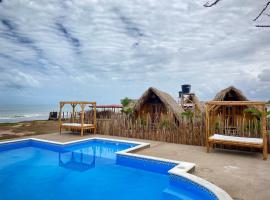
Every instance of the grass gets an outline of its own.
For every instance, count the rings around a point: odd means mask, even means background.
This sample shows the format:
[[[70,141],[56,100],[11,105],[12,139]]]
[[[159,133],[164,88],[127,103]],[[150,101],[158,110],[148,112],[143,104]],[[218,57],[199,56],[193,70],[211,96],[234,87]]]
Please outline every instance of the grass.
[[[47,134],[49,132],[45,131],[42,131],[38,130],[34,132],[35,133],[31,135],[38,135]]]
[[[15,126],[19,124],[20,123],[0,123],[0,127],[9,126]]]

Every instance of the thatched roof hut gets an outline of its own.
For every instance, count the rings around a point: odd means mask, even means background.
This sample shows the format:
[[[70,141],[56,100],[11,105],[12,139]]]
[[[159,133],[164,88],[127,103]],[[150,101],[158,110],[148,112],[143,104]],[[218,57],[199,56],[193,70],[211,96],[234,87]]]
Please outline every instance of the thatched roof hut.
[[[172,113],[177,120],[180,121],[182,111],[183,113],[184,111],[180,105],[167,93],[159,90],[153,87],[149,87],[138,100],[135,105],[134,110],[134,112],[135,116],[139,116],[143,115],[147,113],[153,114],[153,112],[157,114],[161,114],[161,113],[165,114]]]
[[[215,105],[211,111],[210,116],[211,114],[211,119],[215,126],[219,127],[219,132],[223,134],[228,134],[237,135],[239,131],[239,127],[243,127],[245,122],[250,121],[253,119],[253,115],[247,112],[246,109],[250,107],[251,106],[243,105],[236,105],[232,106],[229,102],[228,104],[222,105]],[[247,97],[238,89],[233,86],[224,89],[217,93],[213,101],[248,101]]]
[[[238,89],[233,86],[231,86],[229,87],[224,89],[217,93],[214,99],[212,100],[217,101],[248,101],[247,97],[241,92],[242,91]]]

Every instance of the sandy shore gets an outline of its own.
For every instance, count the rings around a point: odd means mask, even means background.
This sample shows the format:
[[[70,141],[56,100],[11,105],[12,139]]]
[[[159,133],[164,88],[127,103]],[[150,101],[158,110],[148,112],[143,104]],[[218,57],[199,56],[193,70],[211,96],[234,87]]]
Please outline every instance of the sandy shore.
[[[2,139],[19,138],[17,137],[31,136],[45,134],[54,132],[58,131],[58,121],[39,120],[35,120],[33,121],[29,121],[14,123],[0,123],[0,140]]]

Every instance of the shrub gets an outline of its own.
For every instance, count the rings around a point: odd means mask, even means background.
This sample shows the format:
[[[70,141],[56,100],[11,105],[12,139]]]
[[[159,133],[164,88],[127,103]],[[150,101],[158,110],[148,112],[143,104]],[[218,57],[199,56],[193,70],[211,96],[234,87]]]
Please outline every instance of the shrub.
[[[191,110],[186,110],[185,112],[181,113],[181,116],[187,119],[188,120],[192,121],[192,120],[194,116],[194,112]]]
[[[262,116],[262,112],[258,110],[255,108],[248,108],[244,110],[244,113],[248,113],[255,117],[259,120],[260,120]]]
[[[125,97],[125,98],[121,100],[121,105],[122,103],[123,107],[126,107],[130,102],[132,100],[127,97]]]

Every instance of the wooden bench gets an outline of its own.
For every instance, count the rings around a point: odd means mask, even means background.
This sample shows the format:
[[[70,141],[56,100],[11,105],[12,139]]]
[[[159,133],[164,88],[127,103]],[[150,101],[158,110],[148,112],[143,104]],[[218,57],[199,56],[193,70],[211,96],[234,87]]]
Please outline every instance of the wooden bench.
[[[220,144],[237,146],[246,147],[250,147],[260,149],[262,149],[263,155],[263,159],[267,159],[268,154],[267,153],[267,146],[268,145],[264,144],[264,140],[261,138],[254,138],[244,137],[230,136],[218,134],[214,134],[208,138],[207,151],[208,152],[209,152],[211,147],[213,147],[214,144]]]
[[[220,144],[236,146],[247,147],[262,149],[263,159],[266,160],[268,155],[267,148],[267,142],[266,119],[266,102],[258,101],[213,101],[209,101],[205,103],[205,119],[206,141],[207,153],[214,144]],[[233,136],[217,134],[215,128],[213,128],[213,125],[217,119],[221,112],[222,118],[226,118],[226,109],[234,107],[234,106],[238,107],[238,112],[231,113],[230,115],[234,120],[234,124],[238,124],[238,121],[234,119],[239,115],[245,115],[243,108],[254,108],[258,110],[261,114],[260,119],[260,132],[261,138],[256,138]],[[229,132],[235,133],[238,128],[233,126],[229,128]],[[222,107],[224,111],[217,111]],[[245,135],[240,132],[239,135]]]

